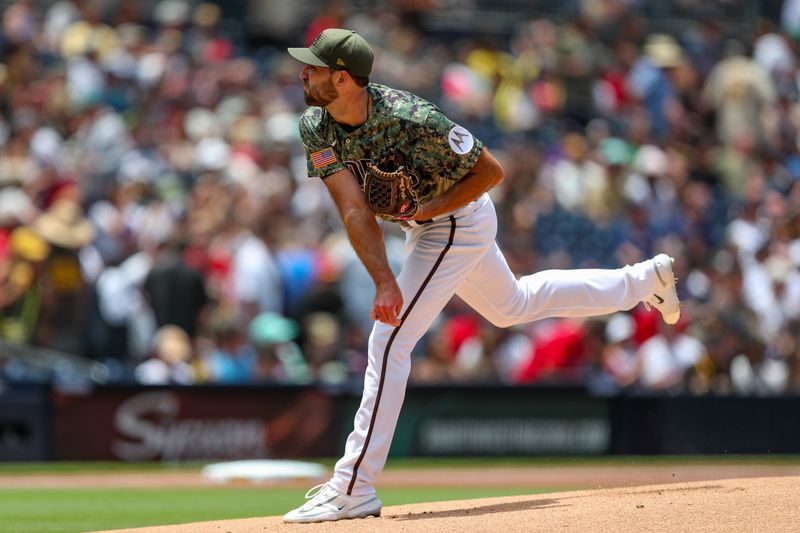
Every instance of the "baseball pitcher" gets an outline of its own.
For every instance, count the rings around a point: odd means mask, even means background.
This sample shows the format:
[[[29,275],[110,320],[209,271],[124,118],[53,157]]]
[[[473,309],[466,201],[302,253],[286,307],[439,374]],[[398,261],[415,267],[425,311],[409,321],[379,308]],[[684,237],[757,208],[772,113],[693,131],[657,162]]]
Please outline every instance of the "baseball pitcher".
[[[664,253],[644,262],[614,270],[595,269],[542,271],[516,280],[495,241],[497,226],[496,211],[486,192],[504,179],[503,170],[485,145],[464,128],[447,118],[436,106],[408,92],[368,82],[374,55],[368,43],[354,31],[328,28],[307,48],[290,48],[288,53],[304,64],[300,75],[308,108],[300,118],[300,131],[306,151],[309,176],[323,179],[339,211],[352,246],[375,282],[376,292],[371,317],[375,322],[369,341],[369,359],[362,400],[344,451],[329,482],[309,490],[307,503],[283,516],[285,522],[316,522],[381,515],[381,505],[374,484],[385,463],[405,393],[412,349],[455,293],[495,325],[505,327],[548,317],[587,317],[630,309],[642,301],[658,309],[666,323],[675,324],[681,316],[670,257]],[[402,224],[411,254],[396,280],[389,266],[377,217]]]

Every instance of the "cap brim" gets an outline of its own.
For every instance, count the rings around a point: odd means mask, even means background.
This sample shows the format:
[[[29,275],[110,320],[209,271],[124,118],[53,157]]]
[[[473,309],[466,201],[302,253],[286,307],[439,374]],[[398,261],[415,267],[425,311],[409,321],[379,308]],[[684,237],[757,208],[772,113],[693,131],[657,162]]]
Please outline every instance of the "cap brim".
[[[329,66],[307,48],[288,48],[287,51],[292,57],[305,64],[322,67],[327,67]]]

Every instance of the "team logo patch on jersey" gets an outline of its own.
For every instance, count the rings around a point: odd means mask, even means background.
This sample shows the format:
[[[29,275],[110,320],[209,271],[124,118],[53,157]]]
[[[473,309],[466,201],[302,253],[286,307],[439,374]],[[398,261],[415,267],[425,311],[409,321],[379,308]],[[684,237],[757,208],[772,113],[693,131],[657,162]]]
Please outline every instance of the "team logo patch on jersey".
[[[328,148],[312,153],[310,157],[313,165],[315,169],[318,169],[324,167],[337,161],[336,156],[332,148]]]
[[[448,139],[451,149],[458,154],[463,155],[469,153],[472,149],[474,145],[474,139],[470,132],[464,128],[458,125],[455,125],[448,134]]]

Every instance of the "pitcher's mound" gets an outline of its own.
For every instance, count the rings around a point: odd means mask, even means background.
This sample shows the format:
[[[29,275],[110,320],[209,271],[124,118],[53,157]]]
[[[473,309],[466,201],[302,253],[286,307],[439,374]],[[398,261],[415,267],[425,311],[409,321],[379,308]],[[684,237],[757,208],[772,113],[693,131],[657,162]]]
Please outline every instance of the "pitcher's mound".
[[[537,495],[405,505],[384,508],[382,517],[310,525],[300,524],[283,524],[279,517],[268,517],[122,530],[139,533],[201,533],[328,532],[430,532],[434,531],[507,533],[514,532],[592,531],[603,532],[683,531],[688,532],[799,531],[798,510],[800,506],[800,477],[772,477],[712,481],[555,493]]]

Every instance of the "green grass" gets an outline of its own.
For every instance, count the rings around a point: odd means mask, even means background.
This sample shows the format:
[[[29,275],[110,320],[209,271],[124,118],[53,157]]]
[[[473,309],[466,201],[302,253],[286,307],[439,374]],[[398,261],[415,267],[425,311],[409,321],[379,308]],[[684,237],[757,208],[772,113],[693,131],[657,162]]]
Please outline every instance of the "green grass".
[[[303,503],[304,490],[272,488],[196,488],[192,489],[0,489],[0,531],[7,533],[68,533],[240,518],[279,515]],[[513,488],[428,488],[410,487],[381,489],[380,496],[385,505],[515,495],[550,491]]]
[[[708,456],[698,455],[676,456],[594,456],[577,457],[559,456],[464,458],[453,457],[431,458],[390,458],[386,466],[387,470],[398,469],[442,467],[542,466],[583,465],[716,464],[800,464],[800,455],[773,455],[728,455]],[[49,474],[72,473],[199,471],[207,462],[145,463],[101,462],[57,462],[39,463],[0,463],[0,474],[29,474],[44,473]],[[322,464],[330,470],[338,458],[319,458],[307,460]]]

